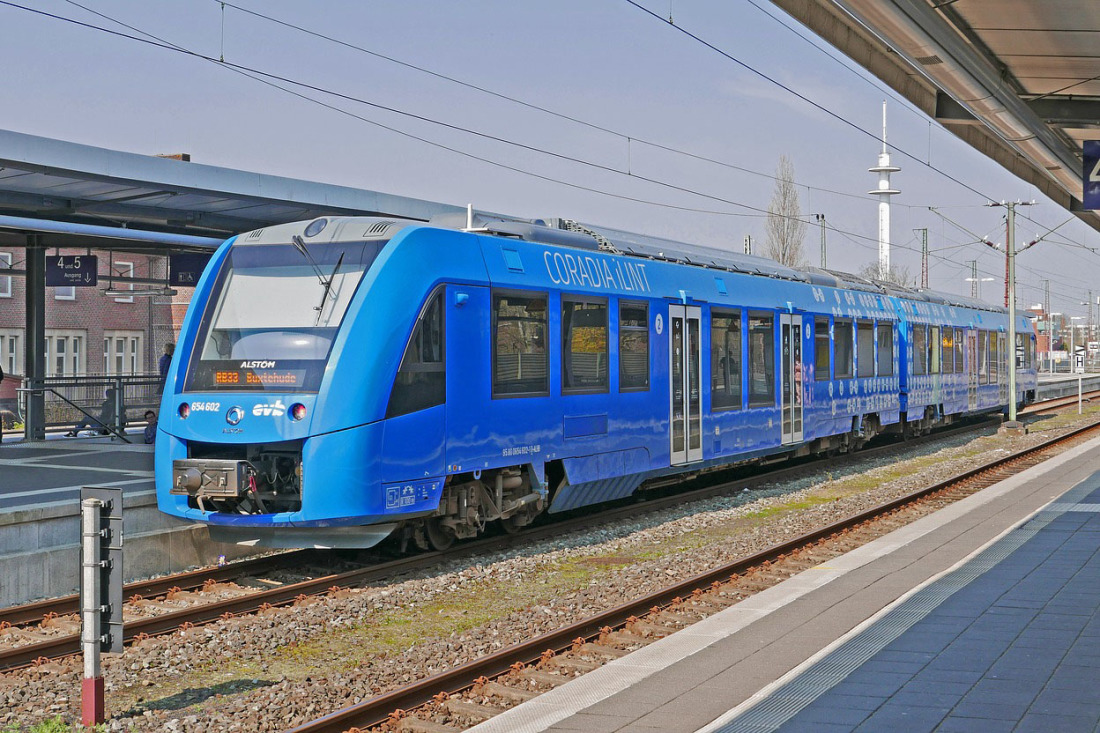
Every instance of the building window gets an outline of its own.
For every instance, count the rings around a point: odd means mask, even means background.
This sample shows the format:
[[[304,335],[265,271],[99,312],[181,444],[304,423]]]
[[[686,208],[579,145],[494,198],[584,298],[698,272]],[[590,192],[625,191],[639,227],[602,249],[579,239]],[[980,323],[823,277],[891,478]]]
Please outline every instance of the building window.
[[[443,292],[439,290],[430,301],[419,317],[408,342],[392,389],[386,417],[396,417],[442,404],[446,401],[446,387]]]
[[[734,410],[742,408],[742,349],[741,338],[742,332],[741,311],[713,309],[711,321],[711,370],[712,376],[711,403],[712,411]]]
[[[844,319],[836,319],[834,326],[834,338],[835,360],[836,379],[851,379],[854,375],[854,337],[852,321]]]
[[[7,298],[12,297],[12,275],[4,275],[0,277],[0,297]],[[0,271],[11,269],[13,258],[12,252],[0,252]]]
[[[748,327],[749,342],[748,346],[749,368],[749,406],[775,406],[775,375],[774,364],[775,356],[774,317],[772,313],[750,312]]]
[[[587,299],[563,295],[561,320],[562,336],[561,370],[563,392],[604,392],[608,390],[608,308],[606,300]]]
[[[118,331],[104,333],[103,368],[104,374],[115,375],[143,373],[144,368],[144,356],[142,348],[143,336],[142,332]]]
[[[894,355],[893,336],[893,327],[892,323],[886,322],[880,322],[877,326],[877,372],[878,376],[893,376],[893,359]]]
[[[114,261],[112,265],[115,276],[128,280],[125,282],[117,282],[112,283],[113,289],[134,290],[134,285],[131,280],[134,276],[134,266],[133,262]],[[132,296],[114,297],[115,302],[122,303],[134,303],[134,297]]]
[[[75,294],[76,290],[75,286],[65,286],[53,288],[55,300],[75,300]]]
[[[872,322],[860,320],[857,324],[857,376],[863,378],[875,376],[874,339],[874,326]]]
[[[45,371],[47,376],[70,376],[83,375],[85,368],[84,344],[85,340],[84,333],[79,331],[51,330],[47,331],[45,338]]]
[[[829,319],[825,317],[816,317],[814,321],[815,369],[814,368],[815,381],[829,381],[831,377],[831,357],[830,344],[831,344]]]
[[[621,301],[619,307],[620,316],[619,331],[619,365],[620,391],[643,391],[649,389],[650,370],[649,365],[649,344],[648,303]]]
[[[21,350],[22,332],[15,330],[0,330],[0,365],[8,376],[22,373],[22,355]]]
[[[541,293],[517,294],[493,293],[493,396],[528,396],[549,394],[547,340],[547,323],[548,319],[547,296]]]
[[[80,336],[73,336],[71,340],[72,347],[70,354],[70,360],[69,373],[73,375],[83,374],[84,370],[84,339]]]

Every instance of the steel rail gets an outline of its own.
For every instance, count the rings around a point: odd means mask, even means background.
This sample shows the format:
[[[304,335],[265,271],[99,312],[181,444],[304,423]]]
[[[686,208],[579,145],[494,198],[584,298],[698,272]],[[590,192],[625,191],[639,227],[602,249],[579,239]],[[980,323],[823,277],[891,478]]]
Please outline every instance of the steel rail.
[[[605,510],[596,516],[586,515],[530,528],[518,534],[484,538],[441,552],[429,552],[339,573],[331,574],[235,598],[203,604],[152,617],[128,621],[124,624],[124,643],[130,643],[136,638],[171,633],[186,625],[209,623],[224,617],[253,613],[269,606],[287,606],[303,597],[320,595],[335,589],[355,587],[432,567],[444,561],[459,559],[558,537],[563,533],[590,528],[594,522],[607,523],[725,494],[732,491],[775,482],[816,469],[816,460],[738,477],[733,480],[657,498],[644,497],[642,502]],[[305,564],[325,561],[317,550],[301,550],[129,584],[124,589],[125,597],[155,597],[176,589],[196,589],[209,580],[223,581],[258,571],[270,571],[285,568],[288,559]],[[0,673],[79,653],[79,634],[72,634],[0,651]],[[33,623],[49,614],[75,613],[80,597],[73,595],[11,608],[0,612],[0,622],[7,621],[13,625]],[[905,441],[902,445],[913,446],[985,428],[999,422],[999,417],[950,428]],[[900,443],[896,441],[831,458],[834,465],[847,465],[896,450]],[[753,470],[758,465],[746,464],[729,470]]]
[[[603,627],[620,628],[628,619],[644,614],[654,607],[667,607],[674,599],[687,597],[697,589],[704,589],[797,550],[876,518],[985,473],[1019,461],[1100,428],[1100,423],[1092,423],[1032,447],[995,460],[933,485],[892,500],[746,557],[721,566],[591,617],[401,688],[330,714],[292,729],[289,733],[339,733],[352,727],[367,728],[382,725],[396,709],[406,711],[424,704],[440,693],[456,694],[470,688],[481,677],[492,678],[506,673],[513,664],[535,664],[547,650],[559,653],[571,647],[577,638],[595,639]]]

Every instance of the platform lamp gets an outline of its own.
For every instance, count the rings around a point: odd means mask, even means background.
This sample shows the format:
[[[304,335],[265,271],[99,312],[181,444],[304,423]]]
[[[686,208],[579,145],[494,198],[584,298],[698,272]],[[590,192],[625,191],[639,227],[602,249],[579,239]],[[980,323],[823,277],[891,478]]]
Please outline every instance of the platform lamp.
[[[992,277],[985,277],[979,278],[977,272],[977,261],[975,260],[970,261],[972,273],[971,277],[965,278],[965,281],[970,282],[972,290],[971,296],[976,299],[980,299],[980,285],[982,282],[993,281],[996,279]]]

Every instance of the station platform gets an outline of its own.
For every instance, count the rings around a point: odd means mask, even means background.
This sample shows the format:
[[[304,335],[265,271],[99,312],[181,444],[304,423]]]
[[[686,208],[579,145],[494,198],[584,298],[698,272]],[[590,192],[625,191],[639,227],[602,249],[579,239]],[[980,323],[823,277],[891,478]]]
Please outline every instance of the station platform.
[[[206,528],[158,512],[154,487],[153,445],[126,443],[104,436],[66,438],[57,433],[38,443],[7,440],[0,447],[0,608],[77,592],[80,579],[80,491],[83,486],[116,487],[123,490],[124,539],[127,549],[123,572],[126,582],[257,554],[254,548],[212,542]],[[140,428],[131,435],[132,440],[141,441]]]
[[[979,733],[985,731],[1100,731],[1100,615],[1100,440],[1093,440],[818,567],[814,567],[711,617],[470,729],[479,733],[661,731],[665,733],[937,731]]]

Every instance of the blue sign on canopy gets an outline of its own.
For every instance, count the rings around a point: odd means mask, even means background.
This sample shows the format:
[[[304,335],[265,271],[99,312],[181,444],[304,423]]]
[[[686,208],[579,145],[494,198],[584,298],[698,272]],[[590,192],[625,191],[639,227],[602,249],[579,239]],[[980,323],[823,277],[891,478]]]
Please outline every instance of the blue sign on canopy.
[[[207,253],[179,253],[169,255],[169,285],[174,286],[193,287],[197,285],[199,279],[209,260],[212,255]]]
[[[92,287],[97,285],[98,279],[98,257],[93,255],[55,255],[46,257],[45,281],[47,287]]]
[[[1084,141],[1083,146],[1083,208],[1089,210],[1100,210],[1100,141]]]

